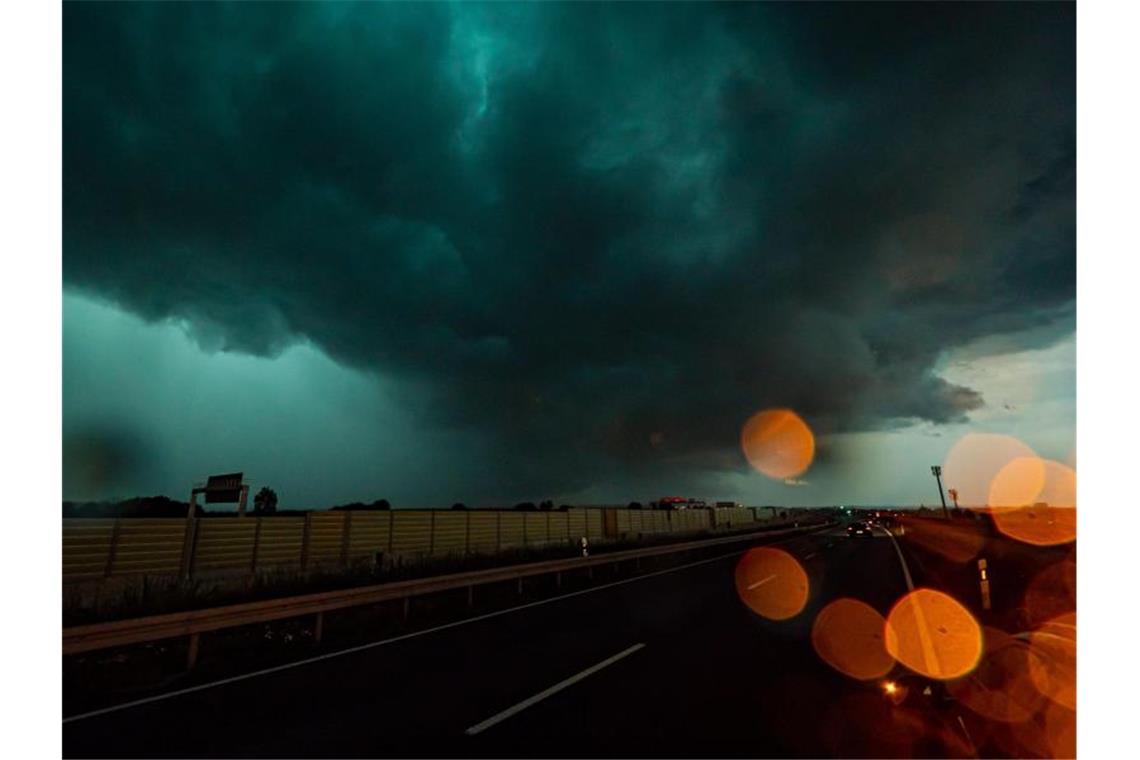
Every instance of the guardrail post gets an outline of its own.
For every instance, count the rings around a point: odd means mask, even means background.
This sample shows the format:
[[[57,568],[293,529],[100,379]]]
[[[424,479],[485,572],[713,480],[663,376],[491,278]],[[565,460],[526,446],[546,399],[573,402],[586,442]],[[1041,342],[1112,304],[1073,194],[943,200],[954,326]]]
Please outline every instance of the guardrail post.
[[[111,575],[119,541],[121,529],[121,519],[116,518],[113,525],[112,534],[104,572],[104,576],[108,577]]]
[[[561,581],[561,572],[556,572],[555,574],[556,588],[561,589],[562,584]]]
[[[341,555],[341,563],[342,567],[347,567],[349,558],[350,540],[352,521],[352,511],[346,511],[343,523]]]
[[[465,538],[464,553],[466,557],[470,552],[470,533],[471,511],[466,511],[465,530]]]
[[[305,513],[302,541],[301,556],[301,569],[305,571],[308,567],[308,563],[310,551],[310,540],[312,517],[312,511]]]
[[[188,649],[186,665],[187,670],[193,669],[198,658],[200,637],[200,633],[194,633],[190,635]]]
[[[260,537],[263,517],[259,516],[255,518],[254,538],[251,559],[250,574],[255,576],[260,543]]]
[[[403,599],[402,609],[403,611],[403,621],[407,623],[410,613],[410,605],[411,597],[406,595]]]
[[[474,604],[474,585],[469,585],[467,588],[467,604],[468,608],[472,608]]]
[[[321,642],[323,634],[324,612],[318,612],[315,617],[314,634],[314,644],[319,645]]]
[[[430,516],[429,539],[429,545],[428,556],[432,555],[434,551],[435,516],[435,511],[434,509],[429,512]]]

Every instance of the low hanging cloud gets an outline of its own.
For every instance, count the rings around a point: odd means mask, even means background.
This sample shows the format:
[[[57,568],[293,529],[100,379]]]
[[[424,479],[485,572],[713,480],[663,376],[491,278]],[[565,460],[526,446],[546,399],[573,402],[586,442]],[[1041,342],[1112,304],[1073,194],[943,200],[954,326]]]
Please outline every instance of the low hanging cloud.
[[[340,363],[406,381],[425,425],[483,431],[502,457],[487,482],[574,489],[618,471],[733,470],[745,465],[736,447],[741,424],[763,406],[793,407],[821,433],[875,430],[920,421],[956,423],[986,403],[976,391],[939,378],[932,369],[942,351],[991,335],[1031,335],[1044,344],[1071,333],[1075,286],[1075,10],[1063,4],[792,6],[249,4],[68,4],[64,10],[64,285],[109,300],[149,320],[179,320],[203,348],[273,356],[297,341],[310,341]]]

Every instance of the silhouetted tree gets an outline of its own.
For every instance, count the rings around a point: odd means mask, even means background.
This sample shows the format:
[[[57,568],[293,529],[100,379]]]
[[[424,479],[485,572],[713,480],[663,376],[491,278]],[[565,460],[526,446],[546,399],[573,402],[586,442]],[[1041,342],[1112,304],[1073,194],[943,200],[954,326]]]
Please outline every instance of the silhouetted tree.
[[[390,510],[391,506],[389,501],[386,499],[381,499],[374,501],[371,505],[371,509],[376,510]]]
[[[781,511],[779,515],[781,520],[786,520],[789,514],[785,511]]]
[[[628,504],[628,509],[635,509],[639,510],[642,509],[642,504],[637,501],[633,501]]]
[[[453,510],[466,510],[469,508],[463,503],[454,503],[451,508]]]
[[[567,504],[563,504],[559,506],[558,511],[563,512],[568,512],[571,508],[571,506]]]
[[[542,511],[552,511],[554,507],[554,503],[550,500],[546,500],[541,502],[539,506]]]
[[[532,502],[523,502],[515,505],[514,509],[520,511],[536,511],[537,509],[536,505]]]
[[[275,491],[267,487],[262,487],[254,497],[254,513],[262,515],[275,513],[278,501],[277,495]]]

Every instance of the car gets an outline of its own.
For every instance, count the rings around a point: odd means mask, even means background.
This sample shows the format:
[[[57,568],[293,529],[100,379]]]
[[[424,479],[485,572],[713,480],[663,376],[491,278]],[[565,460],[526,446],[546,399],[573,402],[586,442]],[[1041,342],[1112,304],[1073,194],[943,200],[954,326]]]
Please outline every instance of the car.
[[[873,532],[871,527],[867,522],[857,521],[850,524],[847,529],[848,537],[864,537],[868,538],[873,537]]]

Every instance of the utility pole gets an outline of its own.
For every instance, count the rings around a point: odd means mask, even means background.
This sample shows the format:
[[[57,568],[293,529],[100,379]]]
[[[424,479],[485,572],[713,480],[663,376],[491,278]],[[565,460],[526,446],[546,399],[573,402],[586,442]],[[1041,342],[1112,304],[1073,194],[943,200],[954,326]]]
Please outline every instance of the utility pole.
[[[942,472],[941,466],[935,465],[930,467],[932,472],[937,481],[940,498],[945,518],[949,520],[949,515],[940,477]]]

